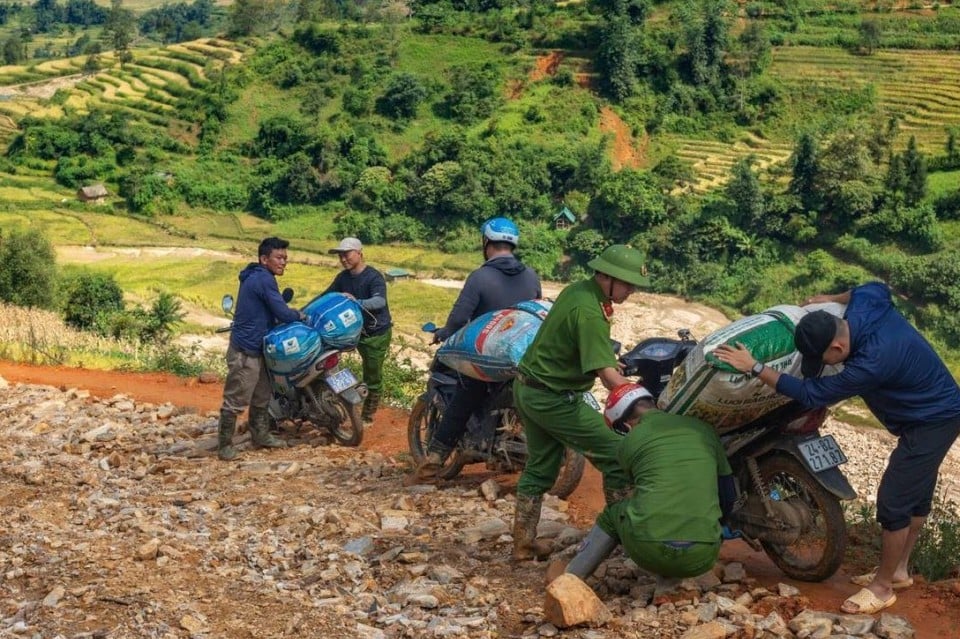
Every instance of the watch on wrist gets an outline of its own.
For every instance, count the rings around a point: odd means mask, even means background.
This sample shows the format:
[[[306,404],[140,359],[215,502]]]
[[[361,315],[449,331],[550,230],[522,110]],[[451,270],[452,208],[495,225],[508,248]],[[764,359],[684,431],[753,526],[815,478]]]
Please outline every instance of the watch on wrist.
[[[751,377],[756,377],[760,375],[765,367],[763,363],[757,360],[750,370]]]

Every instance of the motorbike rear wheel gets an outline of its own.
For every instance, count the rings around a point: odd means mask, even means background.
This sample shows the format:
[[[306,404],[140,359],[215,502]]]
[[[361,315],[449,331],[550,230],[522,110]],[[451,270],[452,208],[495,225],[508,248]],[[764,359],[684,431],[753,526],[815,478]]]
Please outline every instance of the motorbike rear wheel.
[[[352,404],[342,397],[337,396],[331,402],[335,407],[341,418],[329,426],[330,433],[341,445],[353,447],[359,446],[363,437],[363,423],[360,404]]]
[[[768,556],[788,577],[803,581],[822,581],[834,574],[841,565],[847,542],[847,532],[842,508],[838,499],[818,482],[798,459],[790,455],[776,454],[759,459],[759,470],[768,491],[778,499],[794,509],[799,515],[801,532],[790,544],[779,544],[760,538],[760,542]]]

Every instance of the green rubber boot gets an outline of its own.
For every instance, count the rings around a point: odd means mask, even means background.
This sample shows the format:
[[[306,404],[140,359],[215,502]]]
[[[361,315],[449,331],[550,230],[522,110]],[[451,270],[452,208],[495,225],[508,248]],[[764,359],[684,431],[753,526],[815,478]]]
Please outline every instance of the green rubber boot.
[[[237,450],[232,444],[232,439],[235,432],[237,418],[236,414],[224,411],[221,411],[218,429],[218,459],[226,461],[233,460],[237,455]]]
[[[266,408],[257,408],[251,407],[249,410],[249,426],[252,441],[255,447],[262,448],[287,448],[287,443],[273,435],[269,430],[269,414]]]

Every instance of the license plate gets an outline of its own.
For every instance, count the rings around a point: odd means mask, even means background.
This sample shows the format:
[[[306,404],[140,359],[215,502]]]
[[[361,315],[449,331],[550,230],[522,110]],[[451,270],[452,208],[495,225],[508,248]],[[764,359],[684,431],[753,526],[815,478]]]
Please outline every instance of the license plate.
[[[820,472],[847,462],[846,456],[832,435],[828,435],[799,443],[800,452],[814,472]]]
[[[583,398],[586,404],[599,411],[603,411],[600,405],[590,390],[583,393]]]
[[[344,369],[326,378],[326,382],[334,392],[338,394],[351,387],[356,385],[358,381],[350,369]]]

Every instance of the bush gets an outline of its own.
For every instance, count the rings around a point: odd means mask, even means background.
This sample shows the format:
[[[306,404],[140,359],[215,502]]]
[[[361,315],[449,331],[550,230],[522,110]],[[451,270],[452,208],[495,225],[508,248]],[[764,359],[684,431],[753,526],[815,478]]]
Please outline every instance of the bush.
[[[377,100],[376,107],[378,113],[394,119],[407,119],[416,116],[418,105],[427,97],[427,90],[414,75],[407,73],[401,73],[391,77],[382,96]]]
[[[928,581],[937,581],[950,577],[956,577],[960,568],[960,513],[955,502],[949,501],[941,494],[936,499],[932,510],[920,534],[911,557],[911,563],[914,570],[919,573]]]
[[[64,317],[67,324],[83,330],[93,330],[97,324],[98,320],[123,310],[123,292],[114,279],[112,275],[85,272],[76,277],[67,287],[68,292],[64,310]]]
[[[8,236],[0,235],[0,300],[19,306],[42,308],[52,308],[54,304],[56,276],[55,254],[52,244],[40,231],[32,229],[24,232],[15,231]]]

